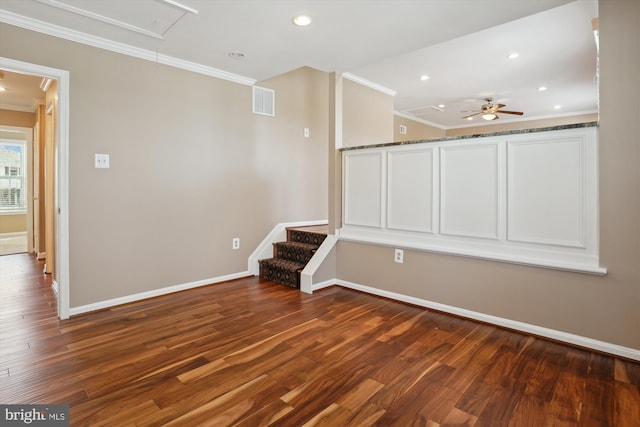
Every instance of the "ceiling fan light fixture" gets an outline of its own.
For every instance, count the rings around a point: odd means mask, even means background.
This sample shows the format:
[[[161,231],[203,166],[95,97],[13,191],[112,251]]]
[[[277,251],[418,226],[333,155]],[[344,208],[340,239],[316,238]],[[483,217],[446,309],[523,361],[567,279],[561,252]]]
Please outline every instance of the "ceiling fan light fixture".
[[[483,114],[482,117],[483,119],[488,121],[497,119],[497,115],[494,113],[485,113],[487,114]]]

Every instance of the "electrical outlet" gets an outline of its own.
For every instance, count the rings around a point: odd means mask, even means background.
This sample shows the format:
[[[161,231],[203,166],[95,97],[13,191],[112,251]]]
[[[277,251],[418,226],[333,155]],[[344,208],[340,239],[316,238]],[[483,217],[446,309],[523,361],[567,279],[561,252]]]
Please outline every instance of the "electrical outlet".
[[[95,154],[95,163],[94,167],[97,168],[108,168],[110,167],[110,163],[109,154]]]
[[[240,247],[240,238],[233,238],[232,241],[232,249],[239,249]]]
[[[403,250],[401,249],[395,249],[394,260],[397,263],[403,263]]]

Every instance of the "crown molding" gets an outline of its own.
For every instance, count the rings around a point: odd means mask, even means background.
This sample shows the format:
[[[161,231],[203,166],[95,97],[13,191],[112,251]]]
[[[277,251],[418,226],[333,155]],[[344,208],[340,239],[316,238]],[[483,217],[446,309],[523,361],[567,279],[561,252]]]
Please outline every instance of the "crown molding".
[[[383,93],[391,96],[395,96],[397,92],[391,89],[365,79],[353,74],[349,73],[342,73],[342,77],[362,85]]]
[[[124,44],[55,25],[0,9],[0,22],[55,37],[114,52],[149,61],[221,79],[248,86],[255,84],[256,80],[200,64]]]
[[[425,120],[407,113],[405,113],[398,111],[394,111],[394,115],[397,116],[401,117],[430,126],[436,128],[445,130],[447,129],[446,127],[436,123]]]

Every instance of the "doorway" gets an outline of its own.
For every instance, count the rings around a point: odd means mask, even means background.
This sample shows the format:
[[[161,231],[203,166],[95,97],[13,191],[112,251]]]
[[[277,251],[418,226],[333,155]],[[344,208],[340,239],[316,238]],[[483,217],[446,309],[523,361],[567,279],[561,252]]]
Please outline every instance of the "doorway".
[[[0,67],[10,72],[40,76],[46,77],[57,83],[57,98],[47,109],[51,108],[51,115],[53,135],[57,144],[51,154],[54,160],[50,172],[49,181],[55,197],[52,201],[53,211],[51,227],[55,230],[54,247],[55,256],[53,260],[55,275],[52,286],[57,296],[57,311],[59,319],[67,319],[69,315],[70,302],[69,293],[69,240],[68,183],[69,137],[69,72],[41,65],[23,62],[8,58],[0,57]]]
[[[0,127],[0,256],[30,252],[34,250],[33,203],[33,135],[32,128],[16,126],[10,126],[3,124]],[[8,114],[8,120],[2,122],[11,122],[15,114]]]

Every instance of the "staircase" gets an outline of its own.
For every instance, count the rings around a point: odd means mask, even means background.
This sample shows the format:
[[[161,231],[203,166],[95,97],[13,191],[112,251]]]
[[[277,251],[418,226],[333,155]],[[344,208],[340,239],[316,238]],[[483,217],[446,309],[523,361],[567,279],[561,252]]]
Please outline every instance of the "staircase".
[[[300,288],[300,276],[301,272],[327,236],[327,225],[319,225],[317,226],[293,227],[287,227],[287,241],[283,242],[278,242],[273,244],[273,258],[259,260],[259,274],[262,279],[274,281],[295,288]]]

